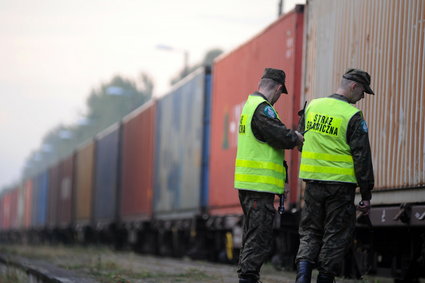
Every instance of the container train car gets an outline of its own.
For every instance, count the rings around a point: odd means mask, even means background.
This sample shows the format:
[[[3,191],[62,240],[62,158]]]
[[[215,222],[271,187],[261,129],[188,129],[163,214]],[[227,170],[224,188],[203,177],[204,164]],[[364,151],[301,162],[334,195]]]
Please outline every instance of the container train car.
[[[48,171],[44,171],[33,178],[33,186],[32,207],[31,211],[32,219],[30,224],[28,237],[31,243],[37,243],[46,238],[46,234],[48,205],[48,182],[49,178]]]
[[[372,208],[370,212],[371,227],[362,224],[358,227],[356,237],[355,256],[360,266],[360,272],[378,273],[411,282],[420,273],[424,276],[423,258],[425,254],[424,238],[425,216],[425,121],[424,78],[425,48],[424,43],[425,23],[425,1],[319,1],[309,1],[306,12],[306,20],[304,68],[304,98],[309,101],[314,98],[330,95],[348,66],[358,67],[368,71],[372,76],[372,84],[376,95],[367,97],[357,105],[362,111],[368,126],[374,167],[375,185],[372,197]]]
[[[241,242],[242,213],[233,180],[239,116],[246,97],[256,89],[259,77],[265,67],[281,68],[286,71],[289,95],[281,97],[275,108],[288,128],[297,128],[297,113],[305,101],[331,94],[347,67],[359,67],[371,73],[376,96],[366,98],[359,106],[369,124],[376,183],[370,216],[372,228],[359,221],[351,254],[347,258],[345,275],[355,277],[366,272],[406,280],[423,276],[425,227],[425,173],[424,107],[424,40],[425,5],[421,2],[355,1],[312,0],[284,15],[250,40],[216,60],[211,68],[201,68],[181,81],[164,96],[145,104],[80,147],[70,156],[53,165],[45,171],[0,195],[0,239],[4,241],[33,238],[48,242],[100,242],[131,247],[140,252],[169,256],[182,256],[236,262]],[[286,210],[282,217],[276,217],[273,262],[280,267],[292,268],[298,242],[297,226],[303,205],[303,183],[298,179],[299,151],[293,150],[286,153],[289,170],[289,197],[285,203]]]
[[[186,250],[190,249],[191,231],[196,229],[196,218],[203,213],[207,204],[208,161],[209,157],[208,143],[209,129],[209,114],[211,90],[211,76],[209,68],[202,68],[190,75],[173,88],[168,94],[157,101],[156,115],[154,168],[153,193],[153,213],[158,233],[158,242],[159,254],[170,255],[184,255]]]
[[[116,236],[121,234],[118,231],[118,217],[119,205],[118,200],[119,192],[118,188],[120,183],[121,138],[121,129],[120,124],[116,123],[97,135],[95,139],[95,155],[93,177],[93,192],[92,213],[91,226],[95,233],[96,240],[103,243],[121,243],[122,241]]]
[[[84,144],[81,148],[78,149],[74,155],[75,168],[74,179],[74,196],[73,205],[74,203],[73,212],[74,226],[77,233],[76,238],[90,242],[93,236],[92,226],[90,222],[92,218],[93,191],[94,189],[93,183],[94,179],[93,177],[94,163],[94,152],[95,144],[92,139]]]
[[[152,217],[153,173],[153,166],[155,123],[156,103],[148,103],[126,117],[123,121],[121,128],[120,166],[121,168],[119,176],[118,199],[118,218],[120,222],[118,226],[119,231],[121,231],[120,242],[124,243],[128,242],[135,247],[142,235],[139,232],[142,228],[146,235],[143,237],[146,241],[150,223],[149,221]]]

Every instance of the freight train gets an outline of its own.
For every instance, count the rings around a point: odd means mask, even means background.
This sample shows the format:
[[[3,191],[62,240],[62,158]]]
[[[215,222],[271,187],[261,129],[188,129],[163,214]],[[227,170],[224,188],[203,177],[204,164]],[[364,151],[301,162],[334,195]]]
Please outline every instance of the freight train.
[[[368,122],[376,181],[369,221],[359,219],[352,248],[347,256],[343,275],[354,277],[367,273],[393,277],[397,280],[413,282],[424,275],[425,247],[425,114],[424,84],[425,48],[425,3],[421,1],[361,1],[311,0],[281,17],[245,43],[216,59],[212,68],[200,68],[173,87],[165,96],[150,101],[78,148],[74,153],[37,175],[25,180],[15,188],[2,193],[0,197],[0,241],[64,242],[108,243],[120,247],[130,247],[137,251],[165,256],[189,256],[193,258],[230,262],[237,261],[241,240],[242,213],[236,191],[233,187],[234,161],[236,154],[238,118],[248,94],[253,92],[265,66],[286,70],[288,95],[282,96],[275,106],[287,127],[296,129],[299,118],[297,114],[305,101],[331,94],[345,70],[350,67],[357,67],[368,71],[372,76],[372,86],[377,95],[367,97],[358,105]],[[289,196],[286,200],[284,216],[276,216],[274,250],[270,259],[277,267],[293,269],[298,243],[298,222],[303,206],[303,183],[298,178],[300,152],[293,150],[285,153],[289,169]]]

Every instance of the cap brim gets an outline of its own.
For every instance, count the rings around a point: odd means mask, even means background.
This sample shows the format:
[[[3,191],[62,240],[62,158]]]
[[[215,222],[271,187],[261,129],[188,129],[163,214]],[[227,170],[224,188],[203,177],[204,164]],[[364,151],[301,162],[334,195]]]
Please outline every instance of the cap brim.
[[[364,85],[365,91],[366,93],[374,95],[374,93],[372,89],[371,90],[370,86],[366,85]]]
[[[282,84],[282,93],[288,94],[288,92],[286,88],[285,84]]]

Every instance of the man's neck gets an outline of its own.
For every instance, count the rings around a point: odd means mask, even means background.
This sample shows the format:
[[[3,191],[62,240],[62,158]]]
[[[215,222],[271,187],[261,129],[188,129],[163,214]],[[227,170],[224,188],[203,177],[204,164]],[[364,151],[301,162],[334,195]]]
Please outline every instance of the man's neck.
[[[257,90],[255,94],[262,96],[262,97],[270,103],[270,100],[272,99],[270,99],[263,93],[259,90]]]
[[[343,95],[336,93],[333,94],[329,96],[335,98],[348,102],[347,96],[346,98],[344,95]]]

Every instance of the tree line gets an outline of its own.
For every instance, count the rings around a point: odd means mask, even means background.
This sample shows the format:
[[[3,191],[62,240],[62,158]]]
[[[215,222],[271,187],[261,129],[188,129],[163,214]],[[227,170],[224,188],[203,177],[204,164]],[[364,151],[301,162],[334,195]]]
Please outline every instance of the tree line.
[[[154,86],[153,80],[146,73],[141,73],[137,80],[133,80],[118,75],[112,78],[109,82],[101,84],[98,88],[92,89],[86,101],[87,111],[80,120],[69,125],[59,124],[47,132],[42,139],[41,144],[38,149],[31,152],[27,158],[22,173],[22,179],[27,179],[37,175],[67,156],[68,156],[79,146],[83,143],[91,139],[100,132],[115,123],[119,121],[126,115],[142,105],[151,99],[153,94]],[[183,69],[177,73],[175,77],[171,79],[170,84],[173,85],[200,66],[210,66],[215,58],[221,54],[223,50],[217,49],[213,49],[207,52],[201,63],[195,64],[187,69]]]

